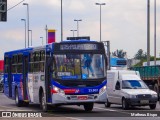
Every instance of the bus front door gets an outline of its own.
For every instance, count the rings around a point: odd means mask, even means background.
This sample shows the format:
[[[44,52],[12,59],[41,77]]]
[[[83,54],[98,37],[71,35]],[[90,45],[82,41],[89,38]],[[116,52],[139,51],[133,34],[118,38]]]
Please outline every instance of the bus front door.
[[[52,60],[51,56],[47,55],[46,60],[45,73],[45,84],[46,98],[46,102],[51,102],[51,91],[50,93],[51,89],[50,91],[51,81],[51,77],[50,68],[52,64]]]

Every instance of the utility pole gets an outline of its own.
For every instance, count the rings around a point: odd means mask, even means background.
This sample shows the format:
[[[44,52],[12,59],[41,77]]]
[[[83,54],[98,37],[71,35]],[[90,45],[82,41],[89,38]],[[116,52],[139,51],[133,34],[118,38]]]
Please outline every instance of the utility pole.
[[[46,45],[48,42],[47,43],[48,40],[48,29],[47,24],[45,29],[46,31]]]
[[[154,7],[154,21],[155,19],[154,24],[154,65],[156,65],[156,0],[155,0]]]
[[[62,0],[61,1],[61,43],[63,40],[63,5]]]
[[[147,66],[150,66],[150,0],[148,0],[147,3]]]

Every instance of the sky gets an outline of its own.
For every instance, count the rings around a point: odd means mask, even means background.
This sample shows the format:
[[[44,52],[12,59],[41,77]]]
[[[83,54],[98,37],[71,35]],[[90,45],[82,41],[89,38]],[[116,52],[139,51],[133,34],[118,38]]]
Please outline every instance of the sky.
[[[97,2],[106,3],[106,5],[102,7],[102,41],[110,41],[111,45],[111,50],[112,52],[118,49],[122,49],[127,52],[127,57],[132,59],[139,49],[143,49],[146,53],[147,49],[147,0],[63,0],[63,26],[64,40],[67,37],[73,36],[73,33],[69,30],[77,29],[77,25],[74,19],[83,19],[79,23],[79,36],[90,36],[92,40],[99,41],[100,35],[99,33],[100,29],[100,18],[99,20],[100,12],[100,7],[94,4]],[[16,7],[8,11],[8,18],[7,22],[0,22],[0,59],[3,59],[4,52],[19,49],[24,48],[25,44],[24,23],[21,19],[27,19],[27,7],[22,4],[27,2],[29,5],[29,17],[30,29],[32,30],[32,34],[33,46],[38,46],[42,45],[42,39],[39,37],[43,37],[45,42],[46,35],[45,26],[47,25],[49,29],[56,29],[56,41],[60,43],[61,37],[61,0],[26,0]],[[150,0],[151,2],[151,33],[150,37],[151,47],[151,55],[154,55],[154,0]],[[157,0],[157,57],[160,57],[160,10],[160,1]],[[23,0],[8,0],[8,9],[12,7]]]

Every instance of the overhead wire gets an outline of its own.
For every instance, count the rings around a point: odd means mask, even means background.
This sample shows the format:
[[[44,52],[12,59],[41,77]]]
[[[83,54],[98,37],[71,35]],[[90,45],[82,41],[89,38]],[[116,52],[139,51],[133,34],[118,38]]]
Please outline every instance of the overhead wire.
[[[8,11],[14,8],[26,0],[22,0],[22,1],[18,3],[12,7],[6,10]]]

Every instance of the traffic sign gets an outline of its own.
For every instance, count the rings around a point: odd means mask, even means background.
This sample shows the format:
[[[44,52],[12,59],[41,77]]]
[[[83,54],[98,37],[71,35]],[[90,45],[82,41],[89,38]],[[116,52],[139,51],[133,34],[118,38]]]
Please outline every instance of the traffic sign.
[[[7,0],[0,0],[0,21],[5,22],[7,21]]]

